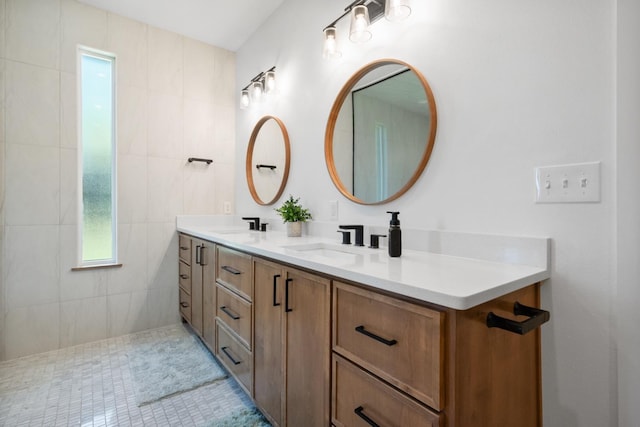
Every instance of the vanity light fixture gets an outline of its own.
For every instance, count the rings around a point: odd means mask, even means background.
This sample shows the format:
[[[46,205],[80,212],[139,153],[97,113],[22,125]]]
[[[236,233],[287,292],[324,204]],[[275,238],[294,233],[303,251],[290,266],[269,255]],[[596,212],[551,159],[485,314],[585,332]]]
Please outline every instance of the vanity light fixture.
[[[341,53],[338,48],[336,24],[347,15],[351,15],[351,23],[349,33],[349,38],[352,42],[359,43],[363,43],[371,39],[372,35],[369,27],[384,15],[388,21],[398,21],[404,19],[411,14],[410,0],[355,0],[344,9],[344,13],[323,29],[324,36],[323,57],[327,59],[332,59],[341,57]]]
[[[250,80],[249,84],[241,90],[240,101],[240,109],[248,109],[252,104],[260,103],[265,96],[265,95],[269,95],[275,92],[276,84],[275,65],[266,71],[261,72]]]

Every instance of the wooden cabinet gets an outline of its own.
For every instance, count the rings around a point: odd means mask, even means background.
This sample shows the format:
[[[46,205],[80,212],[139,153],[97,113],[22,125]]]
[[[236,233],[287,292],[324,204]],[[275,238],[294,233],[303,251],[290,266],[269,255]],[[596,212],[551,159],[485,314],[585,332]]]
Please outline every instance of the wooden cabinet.
[[[513,309],[515,301],[535,307],[539,306],[539,285],[535,284],[465,311],[434,307],[421,303],[416,303],[339,282],[334,282],[333,313],[333,363],[332,420],[334,426],[363,425],[363,414],[381,425],[398,425],[508,427],[513,425],[533,427],[541,426],[540,365],[540,336],[539,328],[524,336],[487,326],[487,315],[491,312],[514,320]],[[395,417],[389,416],[392,407],[397,412]]]
[[[322,277],[297,270],[283,267],[276,263],[254,258],[255,286],[254,316],[255,320],[254,373],[254,398],[257,404],[266,414],[274,425],[295,427],[300,426],[329,426],[330,381],[330,280]]]
[[[215,345],[215,247],[213,243],[182,234],[179,234],[179,262],[180,312],[183,317],[212,350]]]
[[[215,353],[218,358],[234,376],[249,395],[253,395],[253,354],[252,350],[253,332],[253,315],[253,273],[251,256],[235,250],[221,246],[217,246],[216,291],[216,307],[217,343]]]

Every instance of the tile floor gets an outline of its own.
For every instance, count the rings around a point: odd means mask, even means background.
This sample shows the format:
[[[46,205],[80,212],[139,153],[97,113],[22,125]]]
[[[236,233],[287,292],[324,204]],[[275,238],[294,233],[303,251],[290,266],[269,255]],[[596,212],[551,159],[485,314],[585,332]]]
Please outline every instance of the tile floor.
[[[86,427],[119,426],[209,426],[215,419],[221,419],[243,408],[252,407],[251,401],[232,378],[223,380],[140,407],[136,405],[132,380],[126,354],[132,334],[13,360],[0,363],[0,426],[12,427],[33,426],[77,426]],[[162,335],[162,328],[144,332],[151,340]]]

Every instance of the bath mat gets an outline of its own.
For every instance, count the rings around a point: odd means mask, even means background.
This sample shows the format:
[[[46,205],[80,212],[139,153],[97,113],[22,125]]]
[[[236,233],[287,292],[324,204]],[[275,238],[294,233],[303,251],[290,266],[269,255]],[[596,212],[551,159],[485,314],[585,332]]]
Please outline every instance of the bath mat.
[[[249,409],[244,409],[225,418],[220,420],[215,420],[210,423],[208,427],[270,427],[271,425],[261,413],[256,408],[247,408]]]
[[[136,404],[140,406],[183,392],[191,390],[201,386],[227,377],[226,373],[210,353],[193,333],[183,325],[172,325],[172,326],[133,335],[130,342],[131,348],[127,355],[134,385]]]

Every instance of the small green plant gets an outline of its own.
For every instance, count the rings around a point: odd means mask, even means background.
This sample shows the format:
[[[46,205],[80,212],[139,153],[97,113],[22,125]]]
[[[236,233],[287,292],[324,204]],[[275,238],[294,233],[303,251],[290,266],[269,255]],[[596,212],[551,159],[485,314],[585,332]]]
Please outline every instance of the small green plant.
[[[308,210],[308,209],[302,207],[299,202],[300,198],[295,199],[291,196],[283,203],[281,207],[274,209],[282,218],[284,222],[305,222],[310,219],[312,219],[312,216]]]

